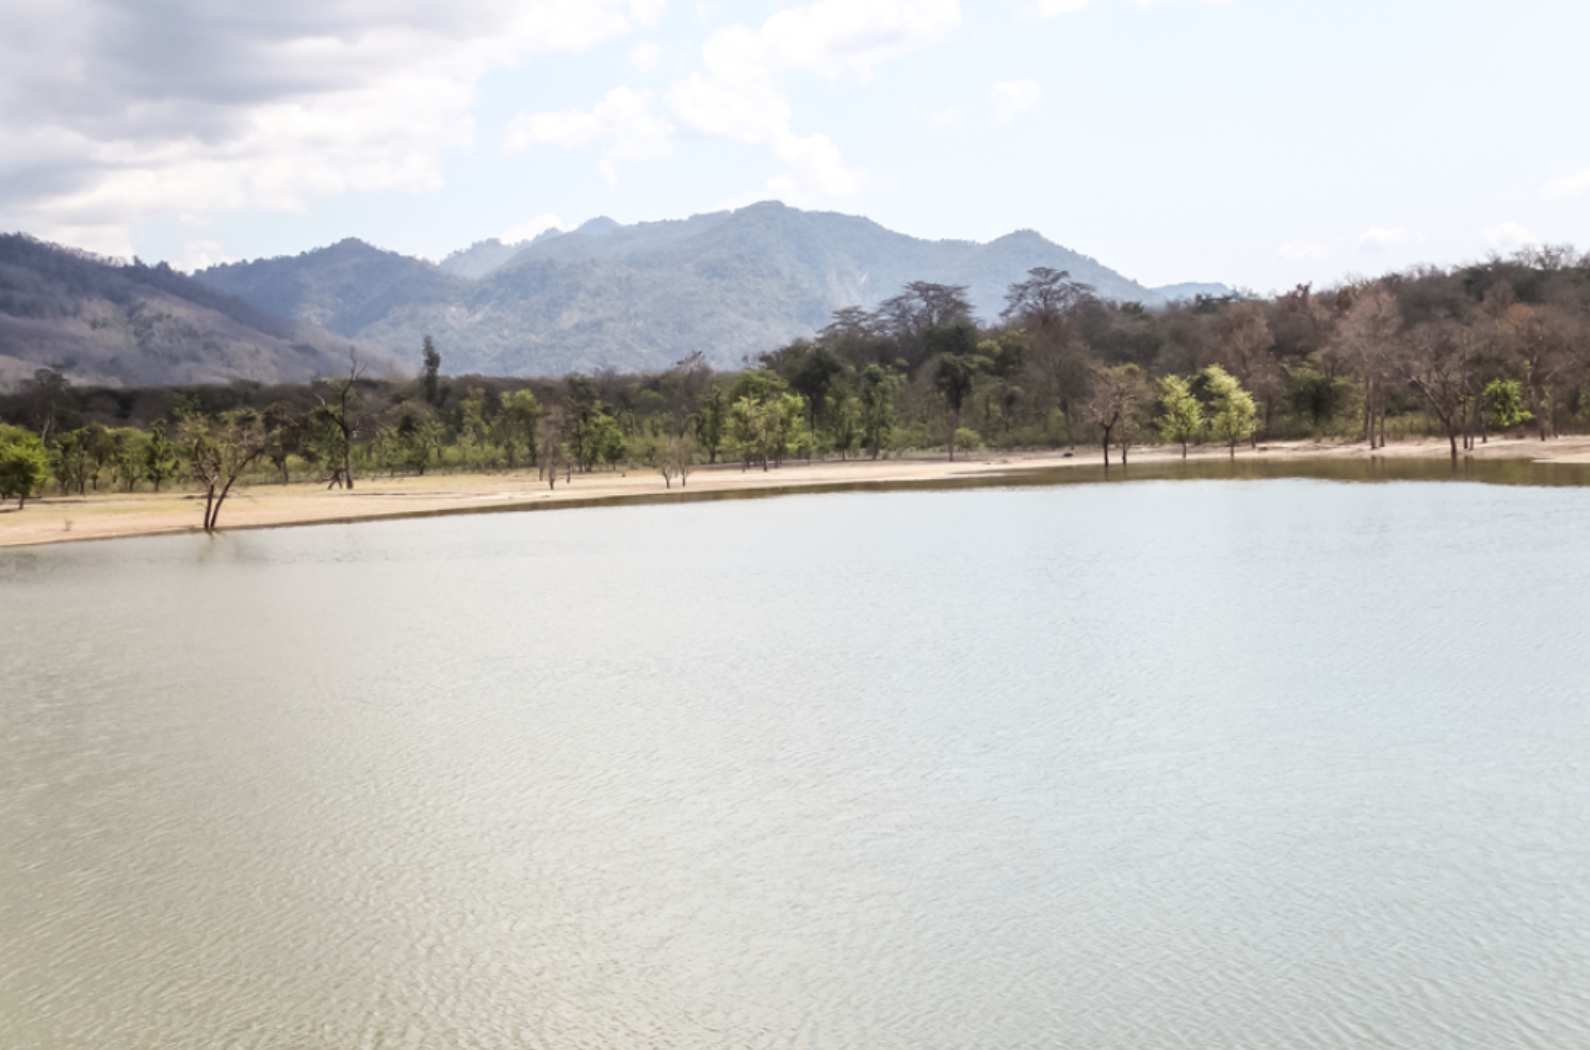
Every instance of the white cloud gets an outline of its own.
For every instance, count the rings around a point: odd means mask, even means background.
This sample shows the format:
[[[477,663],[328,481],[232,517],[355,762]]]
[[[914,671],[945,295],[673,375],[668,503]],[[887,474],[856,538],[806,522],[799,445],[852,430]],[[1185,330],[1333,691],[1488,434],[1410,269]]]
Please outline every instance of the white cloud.
[[[521,149],[533,144],[583,145],[599,137],[613,137],[615,145],[603,155],[602,173],[612,183],[619,162],[666,154],[675,134],[764,147],[782,168],[766,188],[794,202],[855,193],[866,183],[867,172],[847,167],[835,143],[823,133],[797,134],[785,79],[792,72],[810,72],[832,80],[848,74],[867,81],[882,63],[945,38],[961,24],[958,0],[820,0],[778,11],[756,29],[736,24],[714,30],[700,48],[700,68],[672,84],[661,99],[667,117],[652,112],[649,98],[620,87],[592,110],[518,115],[510,124],[506,149]]]
[[[1482,231],[1482,238],[1486,245],[1495,250],[1507,250],[1519,248],[1527,244],[1539,243],[1540,239],[1530,230],[1517,222],[1508,221],[1486,227]]]
[[[1016,15],[1019,21],[1036,22],[1064,15],[1077,13],[1094,6],[1097,0],[1033,0],[1018,7]],[[1130,0],[1136,7],[1145,8],[1175,1],[1173,0]],[[1209,6],[1225,6],[1231,0],[1197,0]]]
[[[1296,262],[1328,259],[1333,253],[1331,246],[1326,242],[1304,239],[1297,239],[1282,245],[1275,254],[1278,258],[1291,262]]]
[[[184,243],[181,257],[175,264],[176,268],[189,273],[215,265],[233,261],[232,257],[226,254],[221,243],[211,240],[192,240]]]
[[[663,48],[657,43],[648,41],[636,45],[628,51],[627,60],[631,67],[644,73],[654,72],[660,68],[664,54]]]
[[[971,106],[963,104],[930,113],[930,119],[939,126],[950,126],[960,122],[969,114]]]
[[[1357,243],[1357,249],[1360,253],[1377,254],[1405,246],[1415,240],[1416,235],[1404,228],[1370,227],[1361,234]]]
[[[1096,0],[1037,0],[1037,2],[1024,5],[1018,10],[1018,16],[1027,21],[1040,21],[1066,14],[1076,13],[1093,5]]]
[[[612,143],[604,153],[598,167],[604,179],[612,186],[618,183],[617,163],[660,157],[672,152],[674,125],[653,113],[650,94],[621,87],[611,91],[590,111],[574,110],[517,115],[508,125],[503,148],[506,153],[522,152],[536,145],[555,145],[567,148],[582,147],[599,138],[612,138]]]
[[[550,229],[567,230],[571,227],[555,214],[543,213],[523,222],[510,227],[499,236],[499,240],[509,245],[533,239]]]
[[[250,208],[303,212],[311,200],[355,190],[432,191],[441,185],[440,155],[472,144],[475,83],[484,72],[540,53],[581,50],[657,19],[661,0],[459,0],[443,6],[424,0],[275,0],[269,5],[190,0],[11,0],[0,7],[0,185],[0,224],[103,251],[125,251],[129,226],[146,219]]]
[[[1043,93],[1039,84],[1030,78],[996,83],[988,91],[988,97],[993,107],[996,121],[1009,122],[1033,107],[1041,100]]]
[[[1542,200],[1557,200],[1580,196],[1590,192],[1590,167],[1572,174],[1557,177],[1548,182],[1541,192]]]
[[[670,111],[685,131],[695,135],[769,147],[785,169],[768,183],[769,189],[797,203],[819,196],[844,196],[858,191],[867,181],[866,171],[847,168],[836,146],[825,134],[797,135],[792,128],[793,115],[782,79],[791,71],[810,71],[833,80],[848,73],[865,82],[884,62],[944,39],[961,24],[958,0],[819,0],[811,4],[777,12],[757,30],[737,25],[715,31],[701,48],[703,69],[674,84],[667,95]]]

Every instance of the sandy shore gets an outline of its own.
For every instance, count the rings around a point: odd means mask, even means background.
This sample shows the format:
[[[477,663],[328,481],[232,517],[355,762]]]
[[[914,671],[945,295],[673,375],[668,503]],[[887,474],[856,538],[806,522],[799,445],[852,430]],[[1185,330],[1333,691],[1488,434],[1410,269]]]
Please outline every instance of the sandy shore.
[[[385,519],[435,514],[546,506],[579,506],[599,502],[655,499],[673,493],[686,495],[950,480],[1023,470],[1100,465],[1099,449],[1080,446],[1071,457],[1062,452],[977,454],[950,463],[942,456],[853,461],[795,462],[771,471],[741,471],[738,465],[697,468],[682,490],[677,479],[669,491],[658,474],[647,470],[581,475],[551,491],[532,472],[359,479],[354,491],[326,490],[322,484],[259,485],[235,490],[221,513],[223,530]],[[85,497],[48,497],[31,502],[19,513],[11,503],[0,509],[0,547],[165,533],[198,531],[203,499],[189,491],[169,493],[91,494]],[[1239,449],[1238,458],[1295,459],[1415,458],[1440,460],[1449,454],[1445,441],[1424,440],[1395,443],[1372,454],[1366,444],[1272,443],[1257,450]],[[1590,437],[1573,436],[1542,443],[1537,440],[1494,440],[1474,452],[1474,458],[1590,463]],[[1134,464],[1179,459],[1179,449],[1147,447],[1132,452]],[[1191,452],[1195,459],[1225,459],[1226,450],[1207,447]]]

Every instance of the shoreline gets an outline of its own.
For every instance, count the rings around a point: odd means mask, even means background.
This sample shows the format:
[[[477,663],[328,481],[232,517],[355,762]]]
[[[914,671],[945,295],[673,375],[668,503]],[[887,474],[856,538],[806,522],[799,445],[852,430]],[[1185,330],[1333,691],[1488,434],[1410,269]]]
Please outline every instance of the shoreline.
[[[1102,467],[1100,449],[1081,444],[1071,451],[978,453],[950,462],[943,454],[872,460],[795,461],[768,471],[731,464],[696,467],[685,486],[665,487],[660,474],[648,469],[580,475],[550,491],[532,471],[359,478],[353,491],[325,489],[321,483],[262,484],[234,490],[222,511],[220,531],[395,520],[456,514],[675,502],[903,485],[985,481],[1055,469]],[[202,496],[181,491],[158,493],[94,493],[87,496],[56,496],[33,500],[19,513],[12,503],[0,510],[0,548],[131,537],[203,532],[198,525]],[[1276,462],[1401,460],[1446,461],[1450,451],[1444,438],[1402,441],[1372,452],[1365,443],[1278,442],[1238,450],[1235,460]],[[1590,436],[1575,435],[1542,442],[1535,438],[1496,438],[1459,459],[1590,464]],[[1180,464],[1180,447],[1155,445],[1133,450],[1130,466]],[[1226,448],[1205,446],[1189,451],[1188,463],[1228,462]],[[1112,464],[1119,467],[1118,451],[1112,453]]]

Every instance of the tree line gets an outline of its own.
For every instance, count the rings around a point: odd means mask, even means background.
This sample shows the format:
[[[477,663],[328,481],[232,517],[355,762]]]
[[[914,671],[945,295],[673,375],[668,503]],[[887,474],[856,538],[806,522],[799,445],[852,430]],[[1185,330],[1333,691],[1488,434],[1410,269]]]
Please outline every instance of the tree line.
[[[59,369],[45,369],[0,403],[0,497],[24,501],[52,484],[62,492],[193,485],[206,495],[205,528],[212,528],[233,484],[300,478],[351,489],[366,475],[534,469],[549,486],[590,472],[645,466],[682,485],[699,462],[770,471],[790,459],[871,457],[910,452],[1096,446],[1106,464],[1145,443],[1237,447],[1284,439],[1361,440],[1375,447],[1401,437],[1440,435],[1454,458],[1496,432],[1528,430],[1542,441],[1590,422],[1590,259],[1565,248],[1537,248],[1454,268],[1422,267],[1320,290],[1304,284],[1278,295],[1203,296],[1158,308],[1104,299],[1063,271],[1038,268],[1010,286],[998,318],[976,318],[964,286],[915,281],[874,309],[841,308],[816,335],[770,350],[733,372],[714,371],[699,352],[662,371],[527,378],[445,375],[441,350],[427,336],[414,378],[371,377],[354,356],[343,375],[306,384],[107,389],[74,387]]]

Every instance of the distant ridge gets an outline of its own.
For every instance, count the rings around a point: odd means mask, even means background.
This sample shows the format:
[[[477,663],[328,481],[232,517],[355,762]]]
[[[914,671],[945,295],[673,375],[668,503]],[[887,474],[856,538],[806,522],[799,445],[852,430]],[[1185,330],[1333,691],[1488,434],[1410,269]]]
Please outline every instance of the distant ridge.
[[[44,242],[24,234],[0,234],[0,389],[32,376],[38,367],[60,367],[77,383],[116,386],[215,383],[242,379],[270,383],[304,380],[345,371],[352,342],[300,321],[273,314],[162,264],[127,263]],[[386,358],[367,353],[366,360],[384,369],[391,366]]]
[[[1007,287],[1037,265],[1066,270],[1107,298],[1155,305],[1196,294],[1224,294],[1223,285],[1177,285],[1163,290],[1144,287],[1092,259],[1023,229],[990,242],[928,241],[887,230],[870,219],[764,203],[677,220],[623,225],[603,216],[565,233],[550,231],[527,243],[478,242],[434,264],[349,240],[300,255],[213,267],[194,275],[201,281],[269,312],[311,323],[351,339],[384,347],[401,358],[416,356],[423,336],[433,335],[449,372],[528,375],[611,368],[634,370],[663,368],[699,349],[718,367],[735,367],[744,359],[814,332],[841,306],[873,307],[914,279],[964,285],[983,319],[996,319]]]

